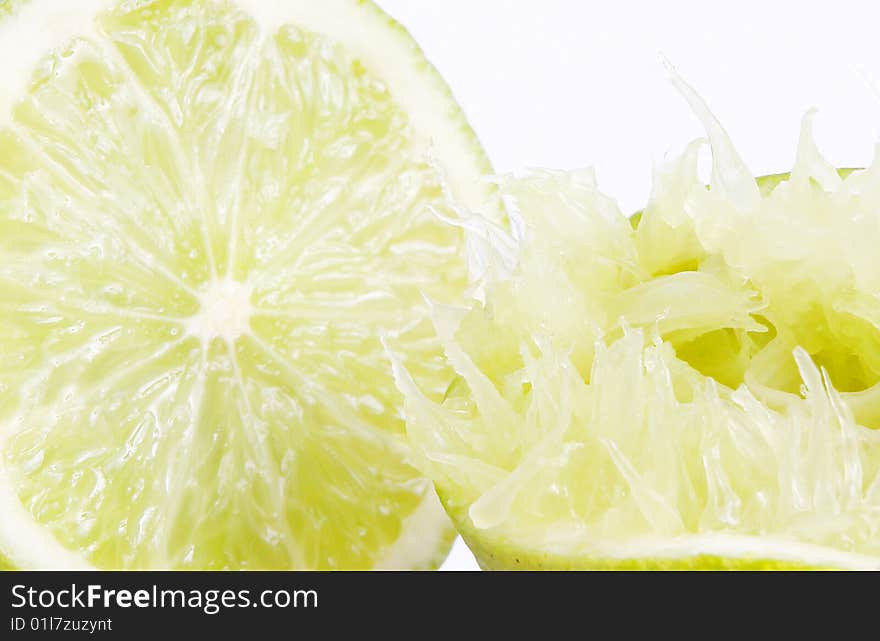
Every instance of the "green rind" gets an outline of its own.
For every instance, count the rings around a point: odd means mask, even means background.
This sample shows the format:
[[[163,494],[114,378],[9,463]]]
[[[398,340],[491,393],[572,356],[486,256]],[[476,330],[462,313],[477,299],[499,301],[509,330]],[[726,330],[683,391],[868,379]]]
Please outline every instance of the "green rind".
[[[477,167],[486,177],[495,173],[490,159],[449,85],[437,69],[429,60],[424,51],[406,28],[382,9],[372,0],[355,0],[357,4],[381,17],[389,29],[398,35],[411,48],[415,59],[419,60],[419,71],[431,79],[446,99],[449,109],[446,114],[448,119],[458,124],[460,134],[468,143],[468,151],[478,160]],[[498,187],[490,182],[486,182],[486,210],[482,214],[496,217],[505,224],[507,223],[506,213],[498,195]],[[17,0],[22,3],[29,0]]]
[[[704,555],[676,558],[649,558],[627,559],[596,558],[584,556],[564,556],[521,547],[507,539],[491,537],[477,531],[463,511],[453,508],[441,497],[443,503],[463,538],[482,569],[488,571],[660,571],[693,571],[697,570],[712,571],[784,571],[831,570],[835,568],[822,568],[794,562],[755,558],[733,558]]]

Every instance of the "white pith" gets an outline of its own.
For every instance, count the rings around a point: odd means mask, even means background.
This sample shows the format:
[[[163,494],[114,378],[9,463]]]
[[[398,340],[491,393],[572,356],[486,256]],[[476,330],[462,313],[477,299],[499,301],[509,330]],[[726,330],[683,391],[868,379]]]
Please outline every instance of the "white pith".
[[[69,570],[86,569],[90,568],[90,564],[80,556],[71,552],[60,545],[50,532],[35,521],[20,502],[4,466],[0,464],[0,513],[3,517],[0,521],[0,557],[4,557],[14,562],[21,567],[37,569]],[[0,433],[0,452],[9,433],[7,428]]]
[[[431,564],[442,559],[425,558],[425,550],[438,550],[445,554],[444,544],[449,538],[453,530],[450,521],[433,488],[429,487],[422,502],[416,510],[404,520],[399,538],[384,553],[381,559],[375,565],[376,570],[432,569]]]
[[[481,204],[485,191],[472,178],[482,173],[463,122],[449,118],[457,109],[442,84],[434,79],[413,42],[388,30],[388,19],[373,7],[353,0],[261,2],[236,0],[241,7],[254,15],[260,25],[270,31],[290,22],[343,43],[350,54],[361,59],[368,69],[387,83],[396,102],[414,117],[415,139],[426,154],[429,147],[436,162],[444,167],[451,189],[464,201],[476,207]],[[35,0],[21,8],[18,14],[0,23],[0,56],[11,63],[4,69],[0,100],[0,125],[8,123],[15,99],[25,92],[34,66],[47,52],[78,36],[94,36],[91,22],[95,13],[116,4],[118,0],[81,0],[63,5],[52,0]],[[6,556],[21,567],[71,569],[90,567],[86,560],[62,546],[21,505],[7,471],[0,464],[0,557]],[[198,338],[204,345],[217,338],[230,342],[249,332],[251,286],[220,278],[199,293],[200,310],[190,318],[180,320],[183,333]],[[390,569],[426,566],[436,561],[437,549],[449,534],[449,523],[432,490],[427,492],[422,503],[404,522],[400,539],[386,550],[379,566]],[[17,427],[13,423],[0,428],[0,452]],[[386,37],[377,39],[377,32]]]

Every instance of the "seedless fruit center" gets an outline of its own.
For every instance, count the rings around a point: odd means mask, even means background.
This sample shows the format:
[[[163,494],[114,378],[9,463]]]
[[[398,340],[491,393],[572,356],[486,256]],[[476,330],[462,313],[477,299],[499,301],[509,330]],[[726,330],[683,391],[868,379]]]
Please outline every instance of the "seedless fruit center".
[[[251,316],[253,312],[250,300],[252,291],[248,285],[230,280],[214,280],[199,293],[199,311],[186,321],[187,333],[197,338],[205,345],[218,338],[231,342],[249,331]]]

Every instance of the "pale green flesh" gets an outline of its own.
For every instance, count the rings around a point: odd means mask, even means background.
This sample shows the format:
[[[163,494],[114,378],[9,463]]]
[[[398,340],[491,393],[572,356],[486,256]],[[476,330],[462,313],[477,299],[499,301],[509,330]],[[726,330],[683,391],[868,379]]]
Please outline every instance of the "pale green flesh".
[[[461,234],[429,213],[445,207],[437,176],[411,138],[410,117],[396,106],[384,84],[347,56],[344,47],[292,26],[267,35],[247,16],[223,4],[161,1],[99,17],[97,33],[46,59],[0,137],[0,416],[3,426],[2,461],[23,507],[63,545],[100,568],[371,568],[400,534],[403,522],[431,491],[410,462],[395,388],[378,337],[384,331],[423,383],[441,396],[450,378],[427,318],[422,293],[441,300],[456,296],[466,283]]]
[[[502,275],[487,278],[484,301],[434,311],[434,322],[448,359],[460,377],[440,404],[426,398],[401,365],[396,378],[406,397],[408,432],[421,455],[420,467],[434,480],[448,510],[483,565],[492,568],[723,568],[880,567],[880,391],[880,325],[877,302],[880,286],[873,247],[880,241],[877,163],[866,171],[834,170],[815,151],[807,118],[794,172],[754,181],[719,128],[708,116],[715,171],[711,189],[697,176],[697,146],[659,169],[649,207],[633,222],[598,190],[593,173],[538,171],[502,180],[502,188],[520,220],[515,262],[503,242],[481,257]]]

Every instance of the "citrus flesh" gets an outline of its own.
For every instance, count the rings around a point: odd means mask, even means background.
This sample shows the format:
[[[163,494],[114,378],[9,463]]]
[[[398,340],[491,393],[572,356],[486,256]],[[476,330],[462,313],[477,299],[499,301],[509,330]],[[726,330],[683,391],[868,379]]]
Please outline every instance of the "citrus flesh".
[[[467,284],[462,232],[434,215],[447,213],[445,190],[477,206],[483,192],[474,180],[488,165],[448,90],[405,31],[370,3],[352,0],[312,1],[36,0],[0,3],[0,96],[0,515],[0,557],[14,567],[189,568],[433,568],[446,556],[453,531],[431,487],[413,465],[396,391],[378,335],[387,336],[423,386],[441,397],[451,377],[430,325],[423,295],[455,300]]]
[[[440,403],[427,397],[402,362],[395,363],[396,380],[406,396],[408,433],[421,454],[420,468],[434,480],[444,504],[483,567],[492,569],[651,568],[880,568],[880,294],[875,248],[880,240],[880,162],[863,171],[836,172],[817,152],[807,115],[793,172],[756,181],[737,155],[722,128],[688,86],[676,80],[709,131],[714,173],[708,190],[696,171],[700,142],[657,171],[651,200],[637,220],[630,220],[598,189],[592,172],[534,172],[500,181],[515,210],[512,238],[499,229],[484,234],[482,264],[495,264],[473,305],[434,307],[434,322],[448,359],[459,375]]]

